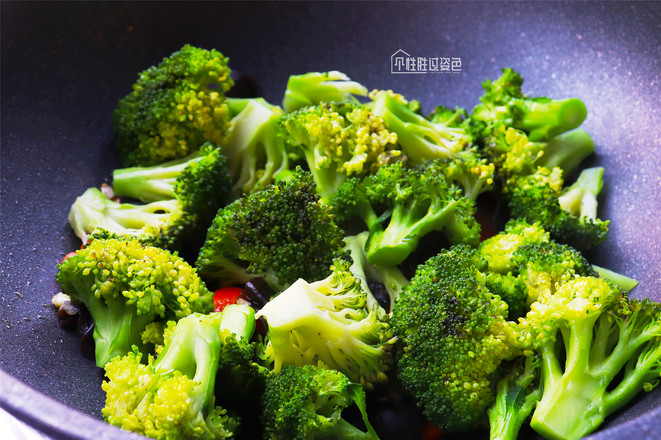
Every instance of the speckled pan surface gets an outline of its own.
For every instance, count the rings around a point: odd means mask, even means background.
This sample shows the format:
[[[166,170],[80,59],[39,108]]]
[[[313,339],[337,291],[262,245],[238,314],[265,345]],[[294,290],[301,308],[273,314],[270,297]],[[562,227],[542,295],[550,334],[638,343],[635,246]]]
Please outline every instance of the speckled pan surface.
[[[590,162],[607,167],[600,216],[613,221],[609,239],[590,254],[592,261],[641,280],[634,294],[661,300],[661,173],[658,166],[661,148],[661,3],[657,2],[375,3],[153,3],[1,2],[1,149],[0,294],[3,312],[0,316],[0,369],[31,387],[27,391],[2,375],[1,403],[35,423],[50,427],[53,419],[75,421],[75,425],[58,424],[49,431],[65,438],[102,438],[104,427],[97,424],[104,397],[100,387],[102,372],[80,354],[76,336],[59,329],[50,299],[59,289],[54,281],[57,261],[79,244],[67,225],[68,208],[78,194],[109,179],[111,170],[118,165],[110,118],[118,99],[128,93],[137,73],[187,43],[217,49],[230,57],[232,69],[256,79],[263,97],[279,103],[289,74],[337,69],[371,88],[389,88],[421,101],[426,111],[438,104],[473,107],[481,93],[481,80],[498,76],[500,67],[512,66],[524,75],[527,94],[582,98],[590,112],[584,126],[596,141],[597,153]],[[661,389],[657,389],[612,418],[594,438],[661,438]],[[458,58],[462,62],[458,73],[392,74],[391,56],[400,49],[411,56]],[[32,391],[40,392],[67,406],[55,404]]]

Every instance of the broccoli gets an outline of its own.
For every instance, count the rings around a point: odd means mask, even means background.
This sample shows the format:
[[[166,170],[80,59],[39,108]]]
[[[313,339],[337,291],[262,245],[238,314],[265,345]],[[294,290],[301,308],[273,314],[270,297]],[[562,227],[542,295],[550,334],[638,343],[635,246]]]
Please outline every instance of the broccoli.
[[[477,200],[479,195],[493,189],[494,182],[495,167],[474,145],[459,153],[454,157],[444,161],[444,168],[443,173],[446,177],[448,181],[457,185],[463,190],[463,195],[472,200]]]
[[[519,357],[512,361],[502,363],[502,368],[505,373],[504,377],[498,380],[496,387],[496,399],[491,407],[487,410],[489,420],[490,440],[517,440],[520,429],[528,419],[540,399],[542,390],[539,381],[539,373],[541,366],[541,355],[533,354],[528,356]]]
[[[292,156],[304,160],[313,176],[322,200],[328,199],[342,183],[352,176],[364,176],[375,172],[381,166],[401,160],[402,153],[397,146],[397,135],[389,131],[380,117],[374,115],[367,107],[350,103],[322,103],[315,106],[305,107],[284,116],[280,125],[280,135],[285,139],[288,150]]]
[[[281,109],[268,103],[263,98],[247,99],[228,98],[227,102],[232,116],[230,128],[226,138],[222,144],[223,153],[228,157],[228,166],[234,182],[232,192],[235,197],[263,189],[274,181],[278,174],[289,169],[289,158],[283,140],[278,134],[278,123],[283,113]]]
[[[289,78],[283,101],[283,107],[286,112],[290,113],[301,108],[311,106],[317,105],[323,102],[346,102],[359,103],[353,95],[365,96],[369,93],[364,86],[350,79],[346,74],[338,71],[331,71],[329,72],[311,72],[301,75],[291,75]]]
[[[493,381],[501,362],[519,355],[517,336],[512,327],[506,320],[507,304],[498,296],[491,293],[484,285],[484,275],[481,271],[486,265],[477,250],[465,245],[456,245],[431,258],[418,268],[408,287],[404,288],[395,302],[390,323],[401,342],[398,351],[398,376],[402,384],[418,401],[428,419],[446,432],[464,431],[479,426],[486,418],[486,412],[495,400]]]
[[[280,372],[269,377],[263,399],[263,418],[265,427],[264,440],[310,440],[314,439],[337,440],[379,440],[367,417],[365,393],[361,385],[352,382],[341,372],[326,368],[322,365],[316,366],[311,365],[299,366],[291,365],[283,368]],[[343,417],[343,410],[354,405],[359,409],[366,431],[357,427]]]
[[[417,248],[419,240],[432,231],[442,231],[451,243],[465,243],[475,245],[479,242],[480,227],[474,217],[476,206],[474,201],[463,196],[459,187],[449,184],[443,174],[444,164],[442,160],[433,160],[412,168],[405,168],[401,162],[382,167],[372,176],[368,176],[361,181],[350,181],[340,187],[331,201],[337,214],[338,222],[347,221],[354,216],[362,218],[370,232],[366,245],[367,260],[373,264],[393,266],[402,262]]]
[[[329,207],[320,202],[310,173],[300,170],[288,179],[280,180],[264,189],[244,196],[219,211],[208,231],[206,241],[200,250],[196,266],[204,278],[217,280],[221,285],[244,283],[255,277],[264,276],[272,287],[279,290],[301,278],[312,281],[324,278],[329,274],[329,267],[343,245],[342,240],[345,233],[334,223]]]
[[[492,132],[485,145],[486,154],[494,163],[502,185],[502,192],[507,200],[511,216],[515,218],[522,218],[531,222],[540,221],[545,229],[549,231],[553,239],[570,244],[579,249],[588,249],[604,240],[607,234],[609,222],[596,218],[597,202],[596,198],[602,187],[603,168],[592,168],[584,170],[574,184],[563,189],[565,172],[572,172],[585,157],[593,151],[594,145],[588,133],[570,132],[559,136],[546,143],[540,142],[531,142],[523,132],[501,125]]]
[[[464,118],[464,110],[458,110],[451,112],[437,110],[436,115],[432,115],[432,120],[428,119],[411,109],[407,101],[399,96],[387,91],[376,91],[369,94],[373,101],[370,107],[372,112],[383,120],[390,131],[396,133],[398,142],[407,158],[416,165],[431,159],[447,159],[453,157],[473,144],[473,138],[467,122]]]
[[[238,431],[241,419],[228,413],[226,409],[216,404],[214,392],[219,363],[227,354],[227,345],[245,344],[251,337],[255,327],[254,311],[246,306],[230,306],[221,313],[203,314],[193,314],[179,320],[156,361],[150,356],[146,364],[141,363],[142,354],[137,349],[123,357],[116,357],[105,366],[107,379],[101,386],[106,393],[106,404],[102,411],[106,420],[113,425],[157,439],[191,438],[202,439],[222,439],[233,438]]]
[[[512,217],[525,219],[529,221],[539,221],[550,234],[554,240],[569,244],[580,250],[586,250],[604,241],[607,235],[610,221],[592,217],[596,208],[594,195],[588,188],[585,199],[592,202],[590,209],[583,208],[579,206],[575,207],[577,215],[564,209],[559,202],[564,192],[559,191],[544,178],[539,179],[539,174],[528,178],[520,179],[508,196],[508,205]],[[573,210],[574,205],[564,205]],[[600,187],[602,183],[596,183],[596,187]],[[568,203],[570,195],[564,200]],[[599,177],[595,175],[591,177]]]
[[[207,140],[220,145],[229,127],[229,115],[224,95],[233,85],[227,58],[215,50],[207,50],[186,45],[166,58],[158,65],[141,72],[132,92],[121,100],[113,115],[113,124],[117,140],[117,148],[121,159],[125,166],[150,166],[186,156],[196,150]]]
[[[225,206],[230,200],[231,179],[227,167],[227,159],[221,150],[207,141],[199,150],[184,158],[149,167],[136,167],[113,170],[113,193],[118,196],[127,196],[147,203],[177,200],[186,222],[184,233],[186,237],[195,237],[206,231],[219,208]]]
[[[502,69],[502,75],[495,81],[486,80],[483,84],[485,92],[480,99],[481,103],[474,108],[470,118],[471,123],[478,138],[486,138],[494,127],[503,124],[526,132],[532,141],[540,141],[549,140],[560,134],[578,127],[585,119],[587,112],[585,105],[581,100],[576,98],[564,99],[552,99],[545,97],[536,97],[532,98],[523,94],[521,90],[523,79],[520,74],[510,68]]]
[[[541,374],[543,392],[530,424],[538,432],[550,439],[567,439],[584,437],[598,427],[606,417],[626,404],[642,390],[650,390],[658,383],[661,372],[661,308],[658,304],[626,298],[619,290],[600,278],[590,277],[577,277],[563,284],[550,294],[532,304],[530,312],[521,325],[527,327],[543,360]]]
[[[639,390],[651,389],[661,373],[661,305],[631,299],[607,277],[600,276],[580,253],[569,246],[549,241],[524,244],[513,251],[510,261],[515,267],[513,271],[524,284],[529,310],[515,325],[516,340],[524,353],[538,353],[541,358],[540,379],[542,392],[539,401],[532,415],[531,426],[543,436],[553,439],[572,439],[587,435],[599,426],[607,416],[631,400]]]
[[[180,257],[165,250],[141,244],[136,238],[115,239],[96,239],[58,265],[57,281],[62,284],[62,291],[74,300],[84,304],[89,311],[94,321],[95,356],[97,365],[101,367],[114,357],[128,353],[133,345],[141,346],[141,334],[150,322],[164,318],[179,319],[194,312],[207,313],[213,309],[212,293],[208,290],[193,268]]]
[[[146,243],[172,250],[180,251],[202,240],[218,209],[225,205],[229,199],[231,181],[227,170],[225,157],[218,148],[206,143],[200,150],[185,158],[150,167],[137,167],[114,170],[113,190],[118,195],[125,195],[149,203],[141,204],[116,202],[96,188],[87,189],[72,205],[69,216],[71,226],[83,243],[103,229],[120,236],[136,236]]]
[[[320,360],[326,365],[343,373],[352,381],[368,387],[377,382],[385,381],[391,358],[390,353],[393,342],[392,333],[382,308],[367,308],[368,295],[357,278],[350,271],[350,263],[343,259],[337,259],[331,268],[332,272],[326,279],[310,283],[301,278],[270,301],[257,313],[256,317],[264,317],[268,325],[267,344],[266,350],[271,353],[274,363],[273,371],[277,373],[288,365],[311,365]]]
[[[512,219],[505,225],[505,229],[500,233],[481,242],[478,248],[479,255],[486,263],[484,285],[493,293],[500,296],[508,305],[508,312],[507,317],[509,321],[515,321],[528,312],[528,297],[525,284],[519,275],[518,263],[513,259],[517,250],[525,246],[540,245],[550,242],[550,236],[538,223],[530,224],[520,219]]]
[[[563,178],[572,175],[583,161],[594,152],[594,142],[588,133],[580,128],[559,135],[545,142],[532,142],[524,132],[499,124],[485,141],[484,154],[495,166],[495,172],[502,182],[505,193],[517,178],[534,174],[541,167],[551,170],[557,168],[561,170]]]
[[[395,300],[399,295],[402,289],[410,282],[396,266],[388,266],[374,265],[368,262],[365,248],[369,235],[369,231],[364,231],[356,235],[344,237],[345,248],[349,253],[352,260],[350,270],[355,277],[359,279],[363,288],[368,294],[368,298],[367,305],[369,309],[377,305],[378,300],[372,292],[369,286],[369,281],[382,283],[388,295],[388,304],[383,306],[387,312],[391,311]]]

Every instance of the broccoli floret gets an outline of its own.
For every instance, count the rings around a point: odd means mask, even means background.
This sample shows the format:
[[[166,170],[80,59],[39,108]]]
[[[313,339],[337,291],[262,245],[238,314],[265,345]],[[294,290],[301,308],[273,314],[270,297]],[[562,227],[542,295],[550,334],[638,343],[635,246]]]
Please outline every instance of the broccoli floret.
[[[457,185],[463,189],[463,194],[468,198],[475,201],[479,195],[493,189],[494,183],[495,166],[475,147],[470,147],[451,158],[445,161],[443,173],[449,181]]]
[[[360,103],[353,95],[362,96],[366,96],[368,92],[364,86],[357,82],[353,81],[344,73],[337,71],[331,71],[327,72],[311,72],[300,75],[293,75],[289,77],[283,101],[283,107],[286,112],[290,113],[301,108],[311,106],[317,105],[323,102],[345,102]]]
[[[148,323],[162,318],[179,319],[194,312],[207,313],[213,309],[212,294],[206,287],[192,267],[177,255],[156,247],[142,245],[136,238],[124,239],[95,240],[58,265],[57,281],[62,284],[62,290],[73,299],[84,304],[89,311],[94,321],[95,356],[97,365],[101,367],[114,357],[128,353],[133,345],[142,346],[141,335]]]
[[[563,194],[547,182],[534,176],[524,179],[520,179],[514,188],[508,196],[508,204],[511,216],[515,218],[521,218],[531,222],[539,221],[550,234],[553,239],[573,246],[578,249],[586,250],[604,241],[607,235],[610,221],[593,218],[587,215],[580,217],[569,212],[562,208],[559,197]]]
[[[329,206],[320,203],[310,172],[298,171],[288,179],[279,181],[263,190],[242,197],[218,212],[208,232],[206,241],[199,253],[196,266],[204,277],[217,280],[222,286],[246,282],[255,277],[266,276],[269,283],[278,291],[300,278],[312,281],[328,277],[330,265],[342,247],[343,231],[334,223]]]
[[[229,127],[229,115],[224,95],[233,85],[227,58],[215,50],[207,50],[187,45],[166,58],[158,65],[141,72],[132,92],[120,101],[113,115],[113,121],[119,155],[125,166],[149,166],[186,156],[196,150],[207,140],[220,145]]]
[[[213,313],[208,315],[194,314],[179,320],[157,360],[149,357],[146,365],[141,363],[142,354],[136,349],[124,357],[116,357],[105,366],[107,379],[101,386],[106,393],[106,404],[102,412],[108,422],[119,427],[157,439],[191,438],[202,439],[225,439],[234,437],[239,428],[240,418],[228,414],[227,410],[216,404],[214,393],[219,362],[225,357],[227,343],[235,345],[250,338],[255,327],[254,311],[246,306],[227,307],[222,313]]]
[[[604,418],[631,400],[640,390],[653,388],[661,373],[661,306],[652,302],[629,299],[624,292],[606,277],[601,277],[581,254],[571,247],[553,242],[523,245],[514,252],[513,260],[519,267],[519,278],[524,282],[530,311],[516,322],[516,332],[519,345],[526,353],[537,352],[542,358],[540,375],[542,394],[531,420],[531,426],[546,438],[557,439],[580,438],[590,433],[602,423]]]
[[[530,416],[541,396],[542,391],[539,381],[539,373],[541,366],[541,356],[533,354],[528,356],[520,357],[512,361],[503,363],[505,376],[498,381],[495,402],[488,410],[490,434],[490,440],[517,440],[520,429]]]
[[[269,377],[263,399],[263,419],[265,427],[264,440],[311,440],[315,439],[342,440],[379,440],[367,417],[365,393],[360,384],[353,383],[341,372],[326,368],[322,365],[316,366],[311,365],[299,366],[291,365],[283,368],[280,372]],[[366,428],[364,430],[352,424],[342,416],[343,410],[354,405],[359,409]]]
[[[511,219],[505,226],[504,230],[500,233],[481,242],[479,246],[479,251],[482,257],[486,260],[488,271],[493,273],[506,274],[518,268],[518,263],[513,260],[514,254],[519,248],[525,245],[546,243],[550,241],[549,233],[545,231],[539,223],[529,223],[521,219]]]
[[[537,141],[549,140],[560,134],[578,127],[584,120],[587,114],[586,108],[583,102],[578,98],[562,99],[552,99],[545,97],[536,97],[532,98],[523,94],[521,90],[523,79],[520,74],[510,68],[502,69],[502,75],[495,81],[487,80],[482,84],[485,92],[480,99],[481,103],[474,108],[470,119],[475,127],[479,137],[487,137],[495,125],[501,124],[525,131],[529,136],[530,140]]]
[[[384,121],[388,130],[396,133],[398,142],[406,156],[415,164],[422,163],[431,159],[446,159],[454,157],[473,143],[473,139],[468,126],[463,118],[464,112],[460,110],[453,112],[438,112],[429,119],[412,110],[405,100],[397,99],[396,95],[386,91],[376,91],[369,94],[373,101],[371,108],[372,112]]]
[[[543,229],[539,223],[530,224],[520,219],[512,219],[506,225],[504,231],[481,242],[478,248],[479,253],[486,263],[485,277],[485,285],[493,293],[500,296],[508,305],[508,320],[514,321],[528,312],[528,293],[522,280],[519,276],[519,262],[514,258],[517,251],[525,246],[546,243],[550,241],[549,234]]]
[[[363,289],[360,281],[350,271],[350,262],[338,258],[331,268],[332,272],[327,278],[313,283],[300,279],[265,305],[255,316],[265,318],[268,325],[268,350],[272,353],[274,361],[274,372],[278,372],[287,365],[314,365],[320,360],[328,367],[342,372],[351,380],[369,387],[374,383],[385,381],[391,358],[390,353],[393,342],[392,333],[383,309],[367,307],[368,295]]]
[[[398,353],[398,376],[404,386],[417,400],[430,421],[446,432],[464,431],[476,427],[486,419],[486,411],[495,399],[493,380],[501,362],[518,355],[516,334],[506,319],[508,305],[484,286],[484,274],[477,270],[486,266],[476,250],[466,245],[457,245],[431,258],[418,268],[408,287],[404,288],[394,306],[390,323],[401,343]]]
[[[552,170],[556,168],[562,170],[561,176],[570,176],[576,171],[583,160],[594,152],[594,142],[588,133],[581,129],[576,129],[559,135],[545,142],[532,142],[524,132],[499,124],[485,141],[484,153],[495,166],[495,172],[501,181],[505,192],[514,184],[516,179],[535,174],[540,167]]]
[[[223,152],[228,158],[228,166],[234,182],[232,192],[236,197],[262,189],[272,183],[278,174],[289,169],[289,158],[283,140],[278,134],[277,124],[283,113],[281,109],[268,103],[263,98],[247,99],[228,98],[228,104],[232,116],[230,129],[222,145]]]
[[[523,333],[532,335],[530,342],[542,356],[541,376],[543,393],[531,420],[531,427],[548,439],[581,438],[599,427],[606,417],[629,402],[642,390],[650,390],[658,383],[661,372],[661,306],[648,300],[640,301],[628,298],[604,279],[592,277],[575,277],[540,298],[531,305],[531,311],[521,322]]]
[[[405,260],[417,247],[419,240],[432,231],[442,231],[451,243],[466,243],[476,245],[479,240],[480,227],[474,217],[476,206],[474,201],[464,196],[458,186],[449,184],[442,173],[444,168],[443,160],[427,162],[412,168],[405,168],[401,162],[380,168],[375,175],[366,177],[362,182],[348,182],[346,187],[341,187],[332,202],[341,219],[350,218],[350,213],[363,218],[370,233],[366,245],[367,258],[370,263],[385,266],[394,266]]]
[[[332,195],[341,184],[351,176],[364,176],[375,172],[379,167],[402,159],[402,153],[397,146],[397,135],[386,128],[382,119],[371,112],[367,107],[350,103],[322,103],[315,106],[302,108],[283,117],[280,131],[291,154],[304,160],[313,176],[319,192],[324,200]]]

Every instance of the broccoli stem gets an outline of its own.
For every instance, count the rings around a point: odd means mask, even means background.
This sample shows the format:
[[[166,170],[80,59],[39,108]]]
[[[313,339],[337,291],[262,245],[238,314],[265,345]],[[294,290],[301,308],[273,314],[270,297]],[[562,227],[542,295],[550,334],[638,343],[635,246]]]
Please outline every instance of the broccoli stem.
[[[197,156],[201,156],[198,151],[192,155],[165,164],[148,167],[132,167],[113,170],[113,190],[116,195],[126,196],[134,198],[146,203],[150,202],[173,199],[176,197],[174,189],[177,178],[180,176],[182,171],[191,164],[190,160]]]
[[[592,265],[593,269],[602,277],[607,279],[614,283],[617,286],[625,291],[629,292],[638,285],[638,281],[634,279],[602,267],[596,265]]]
[[[596,429],[603,421],[605,416],[602,403],[606,388],[610,382],[610,378],[593,374],[590,364],[590,350],[593,338],[594,325],[600,314],[595,314],[573,322],[565,340],[567,355],[564,372],[560,367],[555,350],[546,345],[542,351],[543,360],[542,377],[544,385],[542,398],[538,404],[531,421],[531,427],[544,437],[551,439],[577,439]]]
[[[602,188],[602,180],[604,169],[603,167],[595,167],[583,170],[574,184],[565,189],[558,199],[560,205],[562,209],[579,218],[586,217],[590,219],[597,219],[597,205],[598,207],[597,197]]]
[[[395,301],[399,296],[403,288],[409,284],[409,281],[396,266],[373,265],[375,270],[378,274],[381,282],[384,286],[389,296],[390,302],[390,306],[389,310],[392,311]]]
[[[427,201],[417,201],[409,205],[397,204],[394,209],[389,223],[383,232],[375,233],[370,232],[366,250],[367,258],[370,263],[379,265],[394,266],[405,260],[408,255],[416,249],[420,238],[433,230],[439,229],[451,214],[458,201],[454,200],[444,206],[440,206],[436,203]]]
[[[507,379],[503,379],[498,384],[498,389],[496,402],[488,411],[490,430],[490,440],[517,440],[519,432],[524,423],[534,408],[538,400],[541,393],[539,389],[532,393],[526,394],[526,390],[524,386],[517,385],[510,388],[507,383]]]
[[[362,431],[342,418],[335,424],[331,429],[320,432],[317,438],[343,440],[378,440],[378,437],[373,430],[369,430],[366,432]]]
[[[557,166],[563,170],[563,176],[570,176],[575,172],[586,157],[593,153],[595,148],[593,138],[584,130],[579,128],[558,135],[549,140],[544,147],[542,157],[536,161],[536,165],[552,169]]]
[[[249,341],[255,330],[256,325],[254,316],[255,314],[254,310],[250,307],[232,304],[227,306],[223,309],[220,326],[223,329],[228,330],[236,336],[237,340],[244,340]]]
[[[154,364],[155,369],[159,374],[168,375],[174,371],[178,371],[197,382],[193,394],[194,400],[191,404],[193,412],[201,411],[207,413],[213,409],[215,379],[218,366],[220,351],[220,344],[219,323],[222,313],[215,313],[202,318],[190,317],[178,321],[174,334]]]
[[[409,159],[414,163],[422,163],[428,159],[441,158],[445,159],[452,157],[459,151],[463,149],[464,145],[470,139],[461,128],[448,127],[439,123],[435,123],[412,111],[406,106],[402,104],[386,93],[382,93],[375,99],[372,112],[383,119],[387,123],[390,130],[396,133],[398,142]],[[457,138],[465,140],[461,143]]]
[[[580,99],[572,98],[561,100],[557,100],[546,98],[537,98],[533,99],[523,99],[514,101],[514,108],[519,112],[521,117],[514,122],[514,127],[528,132],[530,141],[538,141],[549,140],[555,136],[565,132],[579,127],[585,119],[587,112],[585,105]]]

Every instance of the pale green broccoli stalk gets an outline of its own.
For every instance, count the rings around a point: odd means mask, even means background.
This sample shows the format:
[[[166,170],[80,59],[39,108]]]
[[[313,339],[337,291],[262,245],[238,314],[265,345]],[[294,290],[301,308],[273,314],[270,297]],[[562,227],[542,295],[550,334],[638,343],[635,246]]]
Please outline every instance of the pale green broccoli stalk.
[[[331,275],[324,279],[313,283],[300,279],[265,305],[255,316],[265,318],[268,325],[268,342],[267,351],[271,351],[274,361],[274,372],[278,372],[288,365],[311,365],[320,360],[330,368],[338,370],[348,376],[350,380],[369,386],[377,382],[385,381],[390,362],[390,350],[393,343],[392,333],[382,310],[367,307],[368,294],[362,289],[361,282],[350,271],[350,263],[345,260],[336,260]]]
[[[146,243],[170,249],[176,249],[180,242],[179,238],[183,231],[190,227],[192,219],[184,214],[178,201],[174,199],[154,202],[143,204],[119,203],[109,198],[100,190],[96,188],[89,188],[73,202],[69,215],[69,222],[75,234],[80,238],[83,243],[87,243],[91,236],[101,234],[105,231],[118,236],[135,237]]]
[[[323,103],[315,106],[303,108],[282,117],[281,134],[291,154],[304,160],[315,181],[317,189],[323,200],[329,199],[343,182],[353,175],[359,177],[375,173],[381,166],[402,160],[402,153],[397,146],[397,135],[386,128],[382,119],[374,114],[366,107],[349,103]]]
[[[144,242],[172,250],[180,251],[195,242],[202,240],[218,209],[224,206],[229,201],[231,181],[226,165],[227,159],[217,147],[207,142],[196,152],[185,158],[150,167],[134,167],[115,170],[113,174],[113,187],[114,195],[128,196],[149,203],[141,204],[115,201],[96,188],[87,189],[72,205],[69,216],[70,223],[77,236],[85,243],[91,235],[96,234],[102,229],[119,236],[137,236]]]
[[[325,368],[322,363],[318,366],[311,365],[299,366],[290,365],[284,368],[278,373],[270,376],[262,399],[263,407],[262,417],[265,427],[264,440],[379,440],[367,417],[365,392],[360,384],[353,383],[341,372]],[[354,405],[359,409],[366,430],[350,424],[342,415],[343,410]]]
[[[387,312],[391,311],[395,300],[399,295],[403,288],[409,284],[409,281],[397,266],[389,266],[375,265],[368,262],[365,248],[369,235],[369,231],[364,231],[356,235],[345,237],[345,248],[349,253],[352,259],[350,270],[360,281],[363,288],[368,294],[368,308],[376,307],[378,302],[371,291],[368,281],[373,281],[383,284],[389,297],[389,305],[385,308]]]
[[[331,71],[327,72],[311,72],[300,75],[293,75],[289,77],[283,101],[283,107],[286,112],[290,113],[301,108],[311,106],[317,105],[323,102],[347,102],[358,103],[358,100],[353,96],[367,96],[368,92],[364,86],[357,82],[353,81],[344,73],[337,71]]]
[[[76,301],[85,304],[94,322],[95,357],[98,366],[103,367],[111,358],[128,353],[133,345],[142,346],[141,334],[150,322],[161,319],[180,319],[194,312],[207,313],[213,309],[212,294],[206,287],[193,268],[180,257],[160,248],[142,245],[137,239],[96,239],[58,265],[57,281],[62,284],[62,291]]]
[[[376,91],[369,94],[373,100],[371,111],[383,120],[386,127],[397,135],[397,141],[405,154],[415,165],[430,159],[446,159],[454,157],[473,143],[473,138],[467,125],[463,119],[464,111],[458,110],[451,114],[443,113],[438,115],[431,120],[410,109],[407,102],[391,92],[383,91]]]
[[[229,116],[224,94],[233,86],[227,58],[215,50],[207,50],[186,45],[165,59],[158,65],[141,72],[132,92],[120,101],[113,115],[113,121],[119,155],[125,166],[150,166],[189,155],[207,141],[220,145],[229,127]]]
[[[629,292],[635,288],[638,284],[638,281],[634,279],[624,275],[602,267],[593,264],[592,267],[600,276],[607,279],[619,288],[624,291]]]
[[[603,184],[602,180],[604,170],[603,166],[584,169],[573,184],[563,189],[561,195],[557,198],[561,208],[565,211],[576,217],[581,218],[586,217],[595,221],[597,220],[597,209],[598,205],[597,196],[601,191]]]
[[[289,158],[283,140],[277,135],[277,125],[283,113],[281,109],[268,103],[263,98],[247,99],[228,98],[228,104],[232,114],[231,127],[222,145],[223,152],[228,158],[228,166],[234,182],[232,192],[235,197],[263,189],[274,181],[278,174],[289,169]]]
[[[539,370],[541,366],[541,356],[533,355],[521,357],[507,363],[505,376],[498,381],[497,386],[496,399],[494,403],[488,410],[490,440],[517,440],[521,428],[530,416],[541,396],[542,391],[539,381]]]
[[[550,298],[541,300],[531,306],[535,313],[526,317],[523,325],[545,327],[535,336],[543,360],[541,374],[543,394],[531,420],[531,427],[549,439],[571,439],[586,436],[600,426],[606,417],[624,406],[643,390],[651,390],[659,381],[661,374],[661,308],[657,303],[627,299],[619,295],[620,291],[599,278],[578,277],[562,285]],[[556,337],[550,336],[544,343],[544,335],[552,335],[555,327]],[[553,326],[552,315],[558,323]]]
[[[494,126],[503,125],[525,131],[532,141],[538,141],[549,140],[560,134],[578,127],[584,120],[587,114],[586,108],[583,102],[578,98],[562,99],[552,99],[544,97],[538,97],[532,98],[523,94],[521,90],[523,79],[520,74],[510,68],[502,69],[502,75],[495,81],[487,80],[482,84],[485,92],[480,99],[481,103],[474,108],[471,117],[471,122],[476,128],[477,136],[483,138],[489,135]]]
[[[105,418],[110,424],[157,439],[191,438],[216,440],[234,438],[239,429],[240,419],[227,413],[226,409],[216,405],[214,393],[218,365],[225,353],[226,341],[244,341],[250,338],[254,330],[254,312],[248,306],[235,306],[222,312],[207,315],[193,314],[178,321],[158,358],[149,357],[147,364],[140,363],[142,356],[137,349],[125,356],[113,359],[105,367],[107,379],[102,385],[106,395],[106,404],[102,411]]]
[[[532,416],[531,426],[543,436],[552,439],[573,439],[585,436],[600,426],[606,417],[627,403],[641,390],[650,389],[658,382],[661,372],[661,306],[652,302],[628,299],[625,293],[606,278],[598,276],[593,267],[579,252],[569,246],[552,243],[521,246],[515,253],[514,259],[519,266],[519,275],[524,282],[528,296],[529,312],[516,323],[519,342],[525,351],[537,351],[542,357],[541,374],[542,396]]]

